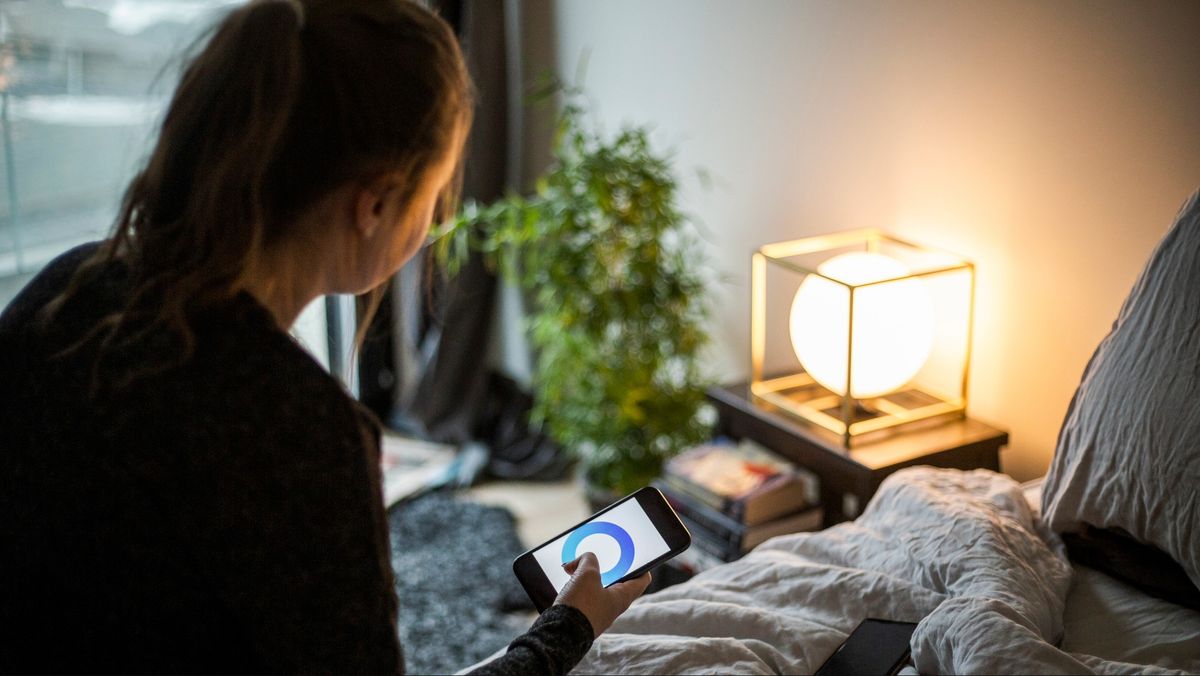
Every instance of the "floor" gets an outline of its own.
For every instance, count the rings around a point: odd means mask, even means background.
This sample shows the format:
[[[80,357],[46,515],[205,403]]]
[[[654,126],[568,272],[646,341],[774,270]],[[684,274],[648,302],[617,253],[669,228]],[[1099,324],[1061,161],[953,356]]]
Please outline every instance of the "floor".
[[[504,506],[516,516],[518,533],[524,545],[531,547],[551,539],[590,515],[583,493],[582,485],[578,479],[571,478],[563,481],[548,482],[493,481],[476,486],[468,490],[466,494],[476,501],[485,504]]]
[[[516,518],[518,535],[524,545],[530,548],[547,541],[583,520],[591,514],[584,497],[581,483],[576,477],[561,481],[548,482],[492,481],[472,487],[465,493],[478,503],[506,507]],[[536,611],[530,610],[521,614],[528,625],[538,617]]]

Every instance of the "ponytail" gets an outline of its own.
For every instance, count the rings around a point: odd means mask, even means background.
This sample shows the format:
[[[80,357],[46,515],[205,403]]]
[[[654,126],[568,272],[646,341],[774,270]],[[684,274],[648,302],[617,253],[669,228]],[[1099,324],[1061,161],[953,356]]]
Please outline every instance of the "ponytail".
[[[126,194],[118,222],[117,241],[120,246],[137,237],[141,265],[156,269],[204,270],[180,281],[180,291],[205,293],[204,286],[230,286],[255,267],[246,259],[261,249],[265,220],[263,191],[270,162],[277,154],[297,98],[303,69],[300,42],[304,9],[296,0],[258,0],[233,13],[216,31],[204,52],[186,69],[164,121],[157,149]]]

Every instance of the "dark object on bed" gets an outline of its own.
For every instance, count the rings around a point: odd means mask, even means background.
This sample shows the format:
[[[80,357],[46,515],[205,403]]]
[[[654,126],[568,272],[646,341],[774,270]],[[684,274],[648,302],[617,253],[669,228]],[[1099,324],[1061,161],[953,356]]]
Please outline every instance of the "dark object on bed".
[[[1072,561],[1105,573],[1157,598],[1200,611],[1200,590],[1191,581],[1182,566],[1156,547],[1139,542],[1118,529],[1098,529],[1085,525],[1080,533],[1064,533],[1062,537]]]
[[[868,618],[860,623],[841,646],[834,652],[816,672],[816,676],[893,676],[909,661],[911,637],[918,624],[913,623]]]

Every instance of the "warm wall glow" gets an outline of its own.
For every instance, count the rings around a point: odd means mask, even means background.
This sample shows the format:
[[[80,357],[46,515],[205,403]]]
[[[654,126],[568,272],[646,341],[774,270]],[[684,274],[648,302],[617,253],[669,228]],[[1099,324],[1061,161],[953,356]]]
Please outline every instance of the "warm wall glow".
[[[909,241],[929,242],[966,256],[979,266],[970,385],[971,416],[1013,433],[1001,466],[1019,482],[1044,475],[1069,403],[1090,356],[1109,329],[1143,265],[1187,196],[1200,184],[1200,50],[1195,46],[1200,2],[1102,3],[1024,2],[708,2],[697,12],[694,0],[562,0],[522,4],[522,53],[546,59],[521,65],[526,74],[550,68],[570,82],[587,52],[587,88],[598,124],[612,130],[632,122],[653,124],[661,140],[677,148],[676,169],[707,167],[719,189],[681,179],[681,198],[701,228],[713,276],[730,282],[709,285],[713,306],[710,374],[724,383],[749,379],[748,252],[758,243],[785,241],[845,228],[881,227]],[[543,107],[525,106],[521,186],[529,186],[546,163],[553,124]],[[918,378],[943,362],[944,328],[956,325],[939,297],[940,281],[928,280],[936,317],[934,352]],[[784,298],[774,299],[783,335],[794,285]],[[768,376],[785,366],[770,359],[773,333],[768,333]],[[792,351],[786,336],[778,335],[781,357]]]
[[[868,398],[888,393],[907,383],[920,369],[930,354],[933,338],[933,310],[931,297],[922,279],[907,279],[854,289],[854,299],[851,397]],[[790,311],[790,332],[793,349],[804,368],[820,385],[842,396],[846,390],[850,294],[848,287],[817,275],[809,275],[796,292]],[[817,268],[821,275],[855,286],[903,276],[910,273],[904,263],[878,253],[852,252],[831,258]]]

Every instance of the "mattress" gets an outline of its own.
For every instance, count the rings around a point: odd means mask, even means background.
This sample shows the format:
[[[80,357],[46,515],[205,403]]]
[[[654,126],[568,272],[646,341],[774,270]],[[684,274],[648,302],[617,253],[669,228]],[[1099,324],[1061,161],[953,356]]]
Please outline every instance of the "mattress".
[[[1116,662],[1151,665],[1194,673],[1200,672],[1200,612],[1195,611],[1151,597],[1134,588],[1091,568],[1072,564],[1073,573],[1063,618],[1064,632],[1061,647],[1065,652],[1085,654]],[[1022,485],[1023,494],[1035,515],[1040,510],[1042,478]]]

